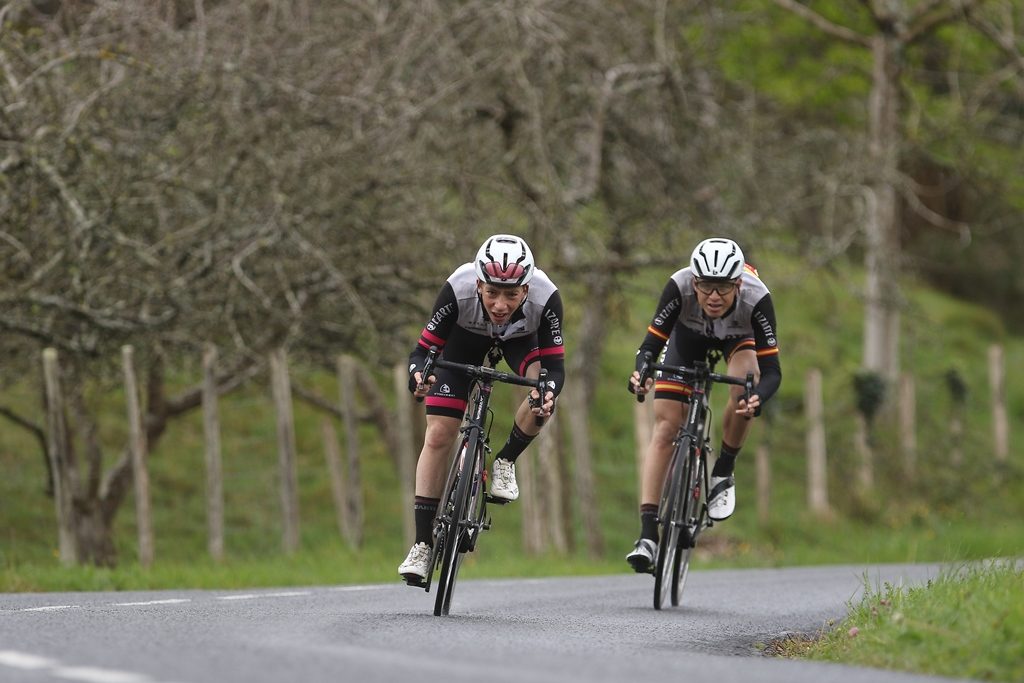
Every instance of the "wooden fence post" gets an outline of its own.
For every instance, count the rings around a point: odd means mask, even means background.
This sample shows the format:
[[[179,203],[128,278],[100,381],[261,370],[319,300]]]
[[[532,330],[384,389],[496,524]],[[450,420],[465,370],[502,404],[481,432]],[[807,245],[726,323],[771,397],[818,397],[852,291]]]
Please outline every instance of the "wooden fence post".
[[[822,372],[816,368],[807,371],[805,382],[805,414],[807,422],[807,466],[808,488],[808,506],[813,513],[820,515],[829,514],[829,506],[827,486],[827,465],[826,444],[823,414]]]
[[[150,502],[150,492],[147,461],[147,445],[142,423],[137,382],[133,362],[133,347],[125,344],[122,348],[123,370],[130,440],[129,445],[133,475],[137,524],[139,563],[144,567],[151,567],[154,557],[154,542]]]
[[[289,373],[286,353],[283,347],[270,352],[271,387],[276,411],[279,458],[280,490],[282,509],[282,518],[283,546],[286,553],[291,554],[299,549],[299,515],[297,485],[296,445]]]
[[[547,545],[543,527],[543,504],[538,494],[538,490],[544,490],[543,485],[539,483],[539,477],[538,468],[534,464],[531,453],[527,452],[517,459],[516,464],[517,481],[520,489],[521,518],[522,522],[521,531],[523,551],[526,555],[536,556],[541,554]]]
[[[350,538],[348,532],[347,496],[345,479],[341,462],[341,455],[338,447],[337,434],[331,419],[325,416],[321,421],[321,431],[332,499],[335,509],[335,515],[339,533],[351,547],[355,547]]]
[[[912,481],[916,474],[917,447],[916,430],[916,392],[914,378],[910,373],[904,373],[900,377],[899,406],[900,441],[902,452],[904,475]]]
[[[872,490],[874,486],[874,478],[873,463],[874,455],[870,440],[870,425],[867,417],[858,412],[856,416],[855,447],[859,457],[859,465],[857,477],[858,486],[862,492],[867,492]]]
[[[642,403],[633,398],[635,458],[637,471],[637,496],[638,506],[642,493],[642,486],[645,454],[649,445],[652,436],[655,420],[653,404],[653,393],[650,393]]]
[[[766,526],[770,519],[771,487],[772,483],[771,477],[770,449],[768,435],[764,432],[755,450],[755,460],[757,507],[758,520],[762,526]]]
[[[202,364],[203,371],[202,392],[203,425],[204,431],[204,457],[206,472],[206,506],[208,541],[207,545],[210,556],[218,562],[224,559],[224,510],[222,460],[216,375],[217,349],[213,344],[208,344],[204,350]]]
[[[361,547],[363,538],[363,501],[361,477],[361,465],[358,432],[358,420],[356,400],[356,389],[357,383],[355,358],[347,354],[339,357],[337,363],[340,405],[345,436],[346,453],[345,451],[347,477],[343,477],[344,487],[344,525],[342,533],[349,544],[355,548]]]
[[[1009,426],[1006,401],[1006,389],[1004,359],[1004,348],[1000,345],[994,344],[989,347],[988,357],[989,361],[989,379],[992,405],[994,457],[997,462],[1007,462],[1009,455]]]
[[[396,411],[396,436],[399,450],[397,454],[398,473],[403,514],[403,529],[406,543],[411,545],[415,538],[415,522],[413,510],[415,491],[415,475],[417,456],[413,440],[412,413],[414,401],[408,391],[409,374],[407,364],[403,361],[393,367],[393,383],[395,391]]]
[[[67,431],[64,410],[64,399],[61,386],[57,349],[47,348],[42,353],[47,414],[46,427],[47,454],[50,461],[55,510],[58,529],[59,555],[62,565],[71,567],[78,559],[78,554],[73,525],[72,506],[72,488],[69,473]]]
[[[546,424],[537,439],[537,457],[540,485],[544,495],[540,497],[541,513],[541,521],[548,543],[561,553],[567,552],[569,546],[567,528],[571,520],[564,512],[565,478],[562,474],[560,465],[561,459],[561,428],[560,412],[556,410],[548,419]]]
[[[604,544],[600,526],[599,512],[592,460],[586,399],[583,382],[577,377],[570,375],[567,379],[564,389],[568,400],[562,404],[561,410],[566,410],[573,446],[575,470],[576,496],[579,503],[584,525],[588,550],[591,556],[598,557],[603,556]]]

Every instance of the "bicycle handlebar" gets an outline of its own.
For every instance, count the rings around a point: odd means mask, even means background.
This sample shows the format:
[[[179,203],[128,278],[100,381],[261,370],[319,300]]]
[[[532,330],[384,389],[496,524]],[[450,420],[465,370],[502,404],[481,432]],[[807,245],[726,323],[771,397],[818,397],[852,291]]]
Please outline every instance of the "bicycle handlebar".
[[[483,379],[490,382],[498,382],[534,388],[538,391],[539,398],[536,403],[532,397],[528,398],[532,408],[542,404],[547,390],[546,381],[547,370],[542,368],[536,380],[495,369],[490,367],[452,362],[437,357],[438,350],[436,346],[431,345],[421,376],[426,381],[435,366],[456,371],[475,379]],[[543,424],[543,418],[535,415],[535,421],[537,425]],[[422,397],[418,397],[416,401],[423,401]]]
[[[678,375],[688,379],[698,379],[705,377],[712,382],[735,385],[744,387],[744,401],[749,402],[754,386],[754,373],[750,372],[743,378],[712,372],[694,367],[672,365],[654,362],[651,352],[645,352],[640,371],[639,386],[643,386],[649,376],[656,370]],[[645,398],[644,394],[636,393],[638,402],[643,402]]]

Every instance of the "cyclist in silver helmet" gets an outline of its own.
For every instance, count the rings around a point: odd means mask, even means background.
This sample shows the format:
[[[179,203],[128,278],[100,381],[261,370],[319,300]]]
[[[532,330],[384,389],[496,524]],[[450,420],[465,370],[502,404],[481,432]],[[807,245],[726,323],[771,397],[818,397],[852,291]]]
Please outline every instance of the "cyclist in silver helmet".
[[[642,395],[654,389],[655,426],[644,457],[640,506],[641,535],[626,558],[636,572],[652,572],[658,544],[658,504],[677,432],[686,417],[689,388],[683,377],[663,375],[639,385],[639,371],[646,351],[657,358],[667,345],[665,364],[688,366],[704,358],[710,349],[720,350],[728,366],[726,374],[742,377],[753,371],[757,386],[748,402],[743,400],[743,387],[730,387],[730,395],[723,419],[721,447],[711,475],[708,496],[708,516],[718,522],[731,516],[735,508],[734,464],[747,437],[753,417],[780,386],[781,376],[775,314],[770,292],[753,267],[746,263],[742,250],[732,239],[711,238],[701,241],[692,252],[689,265],[670,276],[637,355],[637,367],[630,379],[629,389]]]
[[[417,464],[414,507],[416,541],[398,570],[409,585],[420,586],[430,573],[433,521],[442,493],[448,458],[452,454],[468,399],[470,380],[463,374],[437,367],[431,377],[425,378],[421,374],[430,346],[436,346],[447,361],[479,365],[494,347],[499,349],[511,369],[521,376],[537,378],[541,368],[546,369],[547,392],[541,404],[532,408],[527,397],[519,407],[508,440],[496,455],[490,479],[490,497],[499,501],[515,501],[519,494],[515,473],[515,461],[541,430],[534,417],[549,417],[564,382],[563,304],[557,287],[542,270],[537,269],[529,245],[519,236],[502,234],[490,236],[480,247],[473,261],[458,267],[441,288],[432,313],[409,359],[409,390],[426,401],[427,429]],[[536,388],[529,393],[536,399]]]

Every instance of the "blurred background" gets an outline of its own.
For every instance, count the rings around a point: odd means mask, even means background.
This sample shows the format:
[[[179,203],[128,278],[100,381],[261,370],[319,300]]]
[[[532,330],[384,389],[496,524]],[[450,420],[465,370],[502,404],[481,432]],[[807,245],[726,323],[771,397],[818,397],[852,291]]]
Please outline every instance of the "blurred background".
[[[408,480],[423,420],[396,378],[446,277],[492,232],[519,233],[563,292],[569,377],[556,423],[526,455],[523,504],[499,509],[491,536],[465,571],[498,574],[623,571],[637,522],[637,452],[646,419],[624,386],[662,286],[704,236],[735,238],[772,292],[778,316],[783,385],[739,457],[738,513],[707,536],[698,563],[739,565],[964,559],[1020,553],[1024,534],[1021,425],[1024,392],[1016,380],[1024,367],[1024,154],[1024,6],[1015,1],[575,1],[17,0],[0,3],[0,530],[0,582],[5,590],[390,580],[406,548],[411,498]],[[517,396],[508,391],[495,402],[495,440],[503,440]]]

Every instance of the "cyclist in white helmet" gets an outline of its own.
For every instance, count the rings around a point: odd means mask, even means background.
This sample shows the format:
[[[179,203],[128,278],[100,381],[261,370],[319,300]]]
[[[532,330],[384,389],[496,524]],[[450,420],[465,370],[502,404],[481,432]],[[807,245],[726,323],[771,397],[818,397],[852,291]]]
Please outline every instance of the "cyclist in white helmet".
[[[511,369],[521,376],[537,378],[542,367],[547,370],[548,389],[541,405],[531,407],[528,396],[519,407],[509,437],[494,459],[489,493],[493,499],[508,502],[519,498],[514,462],[541,430],[534,417],[548,418],[564,382],[564,342],[562,328],[563,309],[559,290],[544,272],[536,268],[531,250],[522,238],[501,233],[484,240],[473,261],[462,265],[446,280],[409,361],[409,390],[426,401],[427,424],[425,438],[417,464],[414,507],[416,540],[398,571],[410,585],[420,586],[428,576],[434,517],[442,494],[448,458],[453,450],[467,403],[470,380],[463,374],[436,367],[431,377],[424,378],[421,372],[431,345],[441,350],[441,357],[451,362],[478,365],[497,348]],[[536,399],[537,389],[532,389],[529,395]]]
[[[735,509],[735,484],[733,476],[735,460],[748,435],[752,420],[781,384],[775,313],[770,293],[753,267],[746,263],[740,247],[731,239],[709,238],[698,244],[691,254],[690,265],[674,273],[666,285],[637,356],[637,367],[630,379],[630,390],[644,395],[654,388],[655,427],[644,457],[640,507],[641,535],[626,559],[636,572],[652,572],[658,544],[658,505],[676,433],[686,417],[689,388],[682,377],[661,375],[639,386],[639,370],[646,351],[656,359],[667,344],[665,364],[690,366],[694,361],[703,360],[710,349],[720,350],[728,366],[726,374],[741,377],[753,371],[757,385],[749,401],[743,401],[743,387],[730,387],[730,396],[723,417],[721,448],[710,478],[708,513],[712,520],[720,521],[729,517]]]

